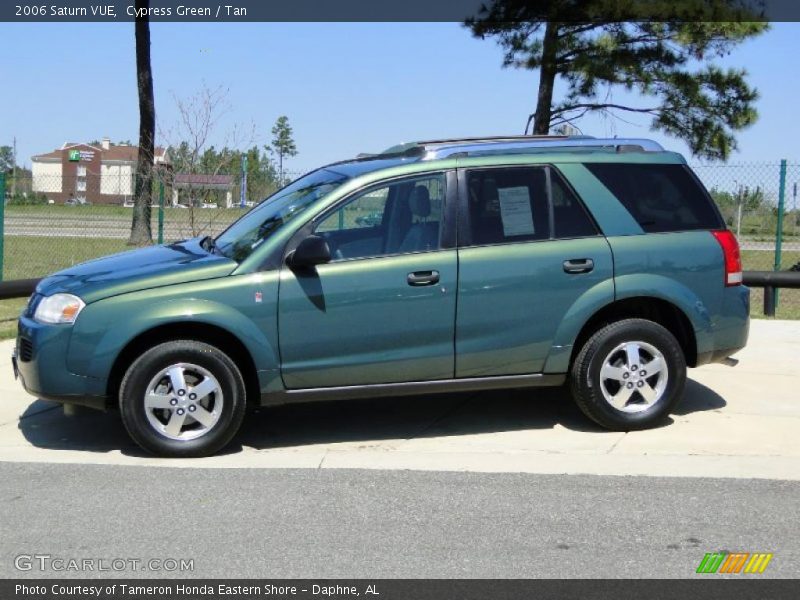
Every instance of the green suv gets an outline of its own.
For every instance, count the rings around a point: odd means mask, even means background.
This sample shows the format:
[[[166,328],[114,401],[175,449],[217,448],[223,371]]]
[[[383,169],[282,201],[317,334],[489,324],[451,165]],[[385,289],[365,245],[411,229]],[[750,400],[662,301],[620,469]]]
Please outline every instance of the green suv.
[[[568,385],[580,409],[601,426],[618,431],[645,428],[661,422],[683,396],[687,368],[724,360],[747,343],[750,293],[743,285],[738,245],[703,187],[682,158],[651,141],[578,137],[505,137],[418,142],[322,167],[288,185],[239,219],[222,234],[117,254],[64,270],[41,281],[20,320],[14,367],[28,392],[45,399],[106,409],[118,406],[128,433],[147,451],[166,456],[200,456],[217,452],[234,437],[248,408],[302,401]]]

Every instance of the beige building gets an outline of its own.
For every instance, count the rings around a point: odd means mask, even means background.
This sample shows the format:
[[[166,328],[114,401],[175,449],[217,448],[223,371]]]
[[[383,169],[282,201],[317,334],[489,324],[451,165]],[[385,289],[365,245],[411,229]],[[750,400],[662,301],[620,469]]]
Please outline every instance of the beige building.
[[[44,193],[48,198],[58,203],[73,199],[79,202],[89,202],[95,204],[123,204],[132,199],[134,176],[138,159],[138,147],[124,144],[112,144],[108,138],[104,138],[99,144],[91,144],[66,142],[57,150],[32,157],[32,191]],[[165,166],[169,163],[167,149],[156,147],[153,166]]]

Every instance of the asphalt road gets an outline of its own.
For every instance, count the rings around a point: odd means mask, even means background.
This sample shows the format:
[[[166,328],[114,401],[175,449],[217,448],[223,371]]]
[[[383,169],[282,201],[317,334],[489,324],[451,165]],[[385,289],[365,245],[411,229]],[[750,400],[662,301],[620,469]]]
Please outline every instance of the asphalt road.
[[[360,470],[162,469],[102,466],[0,463],[1,493],[0,577],[58,576],[62,573],[14,570],[14,557],[22,553],[67,558],[194,558],[194,577],[343,578],[347,577],[480,578],[585,577],[691,577],[706,552],[722,550],[775,553],[764,575],[796,578],[800,561],[800,482],[729,479],[572,476]],[[167,573],[125,571],[116,576],[171,576]]]

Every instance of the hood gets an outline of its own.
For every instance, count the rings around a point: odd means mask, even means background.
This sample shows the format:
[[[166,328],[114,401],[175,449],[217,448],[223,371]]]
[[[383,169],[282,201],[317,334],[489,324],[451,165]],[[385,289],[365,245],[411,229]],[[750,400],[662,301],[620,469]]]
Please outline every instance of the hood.
[[[202,237],[164,246],[154,246],[125,252],[87,262],[56,273],[44,279],[37,285],[36,292],[46,295],[62,292],[75,294],[88,303],[104,298],[130,292],[187,282],[226,276],[236,268],[237,263],[229,258],[207,252],[200,245]]]

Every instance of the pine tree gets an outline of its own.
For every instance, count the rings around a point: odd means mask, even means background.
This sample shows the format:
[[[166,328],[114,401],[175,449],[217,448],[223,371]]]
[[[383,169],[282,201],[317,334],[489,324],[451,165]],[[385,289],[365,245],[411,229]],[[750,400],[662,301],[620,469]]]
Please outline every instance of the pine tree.
[[[271,146],[278,156],[279,180],[282,186],[284,179],[283,161],[284,157],[292,157],[298,154],[293,137],[293,131],[288,121],[288,117],[284,115],[279,117],[272,129],[273,141],[272,139]]]
[[[537,70],[540,76],[535,109],[528,119],[533,134],[546,134],[559,125],[572,124],[588,113],[599,112],[614,115],[633,112],[652,116],[651,128],[684,140],[696,156],[712,159],[727,159],[736,146],[735,133],[755,123],[757,91],[747,83],[745,70],[715,66],[713,59],[729,54],[735,46],[769,28],[758,13],[745,12],[735,0],[678,0],[651,4],[639,1],[594,0],[494,0],[465,24],[477,38],[495,37],[504,51],[503,66]],[[636,92],[650,101],[644,106],[613,101],[610,94],[619,89]],[[555,99],[556,80],[566,83],[566,90],[560,101]]]

